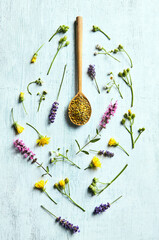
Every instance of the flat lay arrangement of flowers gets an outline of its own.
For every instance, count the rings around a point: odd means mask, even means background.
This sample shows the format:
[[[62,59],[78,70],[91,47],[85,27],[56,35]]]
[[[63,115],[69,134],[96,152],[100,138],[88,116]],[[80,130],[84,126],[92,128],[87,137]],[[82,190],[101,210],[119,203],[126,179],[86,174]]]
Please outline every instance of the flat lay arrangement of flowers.
[[[99,78],[96,70],[100,71],[99,66],[97,67],[92,63],[84,67],[84,71],[88,74],[89,81],[92,81],[92,89],[96,87],[96,98],[104,96],[108,93],[112,96],[112,100],[108,102],[103,101],[102,109],[104,113],[98,117],[98,122],[94,125],[89,126],[95,131],[93,136],[86,132],[82,139],[73,139],[73,147],[69,147],[69,138],[68,141],[68,148],[65,148],[61,139],[60,147],[56,148],[50,144],[51,139],[56,142],[56,136],[51,130],[48,137],[45,132],[45,126],[51,129],[54,126],[59,127],[64,124],[58,113],[63,110],[61,108],[60,95],[67,94],[62,87],[67,77],[67,72],[70,67],[66,62],[64,66],[61,66],[61,72],[59,73],[58,88],[54,87],[57,96],[52,102],[51,107],[48,103],[48,100],[51,95],[47,90],[47,83],[40,78],[36,80],[28,80],[24,90],[21,91],[17,97],[19,104],[13,106],[10,113],[11,119],[11,126],[14,130],[15,136],[13,140],[14,151],[30,163],[39,168],[39,179],[32,185],[34,189],[40,191],[50,199],[50,204],[44,204],[38,200],[39,207],[39,211],[43,211],[53,217],[57,223],[72,234],[76,233],[80,233],[80,227],[73,224],[60,216],[56,216],[60,209],[66,207],[59,204],[63,197],[70,202],[72,208],[78,208],[83,214],[104,215],[103,213],[109,211],[113,214],[113,207],[110,209],[113,204],[120,204],[124,196],[124,191],[119,195],[114,194],[116,197],[112,200],[106,195],[101,194],[111,187],[114,182],[118,185],[118,178],[127,171],[128,165],[131,160],[131,154],[136,145],[141,143],[145,128],[141,124],[139,129],[135,130],[136,125],[135,120],[138,116],[135,115],[133,107],[137,105],[135,101],[135,79],[132,79],[131,74],[135,69],[131,55],[131,49],[129,49],[130,53],[127,52],[127,47],[117,43],[117,47],[112,50],[107,49],[107,42],[111,40],[110,32],[107,34],[105,30],[93,24],[92,30],[93,34],[102,34],[105,41],[104,47],[94,42],[96,52],[91,54],[97,59],[100,55],[104,55],[103,62],[112,61],[112,69],[106,69],[106,78],[110,80],[107,83]],[[40,58],[40,52],[44,49],[46,45],[51,46],[53,43],[57,48],[55,52],[51,52],[51,59],[48,59],[48,68],[45,75],[52,75],[56,70],[54,67],[55,60],[60,64],[59,52],[67,51],[72,43],[68,41],[67,34],[68,31],[73,31],[73,26],[60,25],[50,34],[50,38],[38,48],[30,57],[30,63],[33,68]],[[93,209],[85,208],[85,200],[81,203],[77,193],[76,198],[72,197],[72,189],[76,187],[76,183],[72,181],[70,176],[67,176],[54,182],[52,176],[58,176],[58,172],[56,172],[55,164],[61,165],[57,162],[62,162],[75,171],[78,171],[77,177],[83,171],[86,175],[91,172],[94,176],[98,173],[99,178],[94,177],[87,187],[81,184],[81,179],[77,179],[82,186],[83,192],[87,191],[87,194],[92,196],[96,195],[98,203]],[[26,104],[26,99],[32,97],[37,95],[37,108],[34,114],[40,116],[42,108],[47,105],[49,110],[46,121],[36,125],[33,116],[29,119],[29,110],[30,106]],[[118,153],[123,154],[123,158],[126,162],[118,172],[114,171],[111,179],[108,179],[107,172],[105,172],[105,176],[100,176],[101,169],[107,160],[116,162],[114,156],[118,158]],[[109,139],[105,139],[105,145],[100,144],[102,135],[107,129],[111,130],[114,124],[118,125],[118,130],[122,132],[122,138],[118,139],[113,134]],[[125,56],[127,60],[127,66],[119,72],[113,72],[113,61],[120,65],[120,58],[121,54]],[[31,150],[31,146],[27,146],[24,142],[22,135],[23,131],[29,131],[31,139],[35,140],[34,151]],[[46,145],[51,148],[48,152],[48,159],[42,159],[36,157],[36,148],[39,151],[46,151]],[[18,118],[17,107],[22,108],[27,119],[26,124],[21,125],[22,119]],[[88,160],[85,164],[85,168],[83,168],[77,163],[76,159],[79,155],[81,159],[85,155]],[[129,102],[129,109],[124,113],[125,109],[121,109],[118,99]],[[77,112],[78,117],[87,114],[87,106],[83,105],[81,96],[81,113]],[[123,111],[123,116],[120,121],[116,121],[116,114],[119,109]],[[125,144],[124,137],[130,135],[129,150]],[[122,84],[125,88],[125,91],[129,91],[129,98],[125,100]],[[103,203],[98,201],[98,195],[103,195]],[[47,189],[47,182],[52,184],[52,189]],[[72,102],[76,109],[77,102]],[[96,224],[97,215],[93,220]],[[43,89],[43,84],[45,82],[45,89]],[[97,102],[95,108],[99,108]],[[97,141],[100,148],[96,146]],[[38,192],[34,190],[34,195]],[[105,222],[107,217],[105,213]],[[112,125],[108,124],[112,121]],[[69,126],[71,129],[71,121]],[[58,191],[58,195],[54,196]]]

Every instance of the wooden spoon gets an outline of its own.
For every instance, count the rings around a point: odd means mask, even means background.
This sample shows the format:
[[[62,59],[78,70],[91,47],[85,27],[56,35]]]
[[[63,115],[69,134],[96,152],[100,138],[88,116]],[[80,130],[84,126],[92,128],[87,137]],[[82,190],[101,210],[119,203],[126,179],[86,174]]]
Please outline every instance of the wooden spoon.
[[[76,19],[76,35],[77,61],[77,70],[78,88],[78,92],[75,96],[71,101],[68,108],[68,114],[70,119],[72,123],[79,126],[83,125],[87,123],[91,116],[91,107],[90,103],[86,97],[82,92],[82,51],[83,31],[83,18],[79,16]]]

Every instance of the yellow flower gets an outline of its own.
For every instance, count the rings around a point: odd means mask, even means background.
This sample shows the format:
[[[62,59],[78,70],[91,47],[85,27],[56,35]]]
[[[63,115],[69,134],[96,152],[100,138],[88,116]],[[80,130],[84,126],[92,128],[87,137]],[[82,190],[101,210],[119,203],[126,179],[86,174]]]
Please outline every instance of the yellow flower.
[[[32,58],[31,61],[31,63],[35,63],[37,59],[37,54],[35,53]]]
[[[98,158],[95,156],[94,156],[91,162],[91,163],[93,166],[94,167],[101,167],[101,163],[99,159],[100,158]]]
[[[63,188],[65,187],[65,181],[64,180],[60,180],[59,182],[59,186]]]
[[[44,188],[47,182],[47,179],[46,181],[42,180],[38,181],[36,184],[35,182],[35,186],[34,184],[35,188],[39,189],[44,190]]]
[[[117,146],[118,144],[114,138],[110,138],[109,143],[108,141],[108,146]]]
[[[39,140],[38,138],[37,140],[38,141],[36,141],[39,146],[44,146],[45,144],[49,144],[50,138],[51,137],[44,136],[40,136]]]
[[[19,98],[20,102],[23,102],[24,100],[24,93],[22,92],[20,92]]]
[[[128,112],[130,116],[131,114],[131,110],[129,108]]]
[[[24,128],[17,123],[15,121],[14,126],[18,134],[22,133],[24,129]]]

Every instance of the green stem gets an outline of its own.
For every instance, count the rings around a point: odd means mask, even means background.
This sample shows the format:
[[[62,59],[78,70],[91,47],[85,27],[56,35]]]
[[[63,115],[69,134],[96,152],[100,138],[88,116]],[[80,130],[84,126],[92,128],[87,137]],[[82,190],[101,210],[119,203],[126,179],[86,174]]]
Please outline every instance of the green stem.
[[[35,163],[39,166],[51,177],[53,176],[49,173],[47,171],[40,163],[36,161]]]
[[[132,148],[134,148],[134,142],[132,129],[132,124],[130,122],[130,132],[132,144]]]
[[[53,201],[56,205],[57,203],[57,202],[53,200],[50,196],[46,191],[45,189],[44,191],[51,201]]]
[[[125,166],[115,178],[109,183],[108,183],[106,187],[101,190],[98,194],[98,195],[111,185],[123,172],[127,167],[128,165],[127,163]]]
[[[42,95],[40,98],[38,107],[37,112],[39,112],[42,100]]]
[[[131,92],[131,97],[132,95],[131,100],[131,107],[133,107],[133,105],[134,95],[132,85],[130,86]]]
[[[38,50],[36,51],[36,55],[37,54],[39,50],[43,47],[45,43],[43,44],[42,44]]]
[[[96,78],[94,78],[97,89],[97,90],[100,95],[100,91],[97,83]]]
[[[67,65],[68,64],[65,64],[62,78],[59,89],[57,97],[57,102],[59,97],[59,96],[63,82],[64,78]]]
[[[84,212],[85,212],[85,209],[83,208],[74,201],[70,196],[66,194],[67,197],[78,207]]]
[[[27,113],[23,100],[22,103],[25,113],[27,114]]]
[[[129,156],[129,155],[125,149],[121,146],[118,144],[119,147]]]
[[[47,209],[42,205],[40,206],[49,213],[56,218],[58,218],[56,216]]]
[[[121,196],[114,200],[110,205],[111,205],[117,201],[123,196],[121,194]]]
[[[111,57],[117,61],[120,62],[118,59],[113,56],[108,52],[107,52],[105,48],[102,47],[102,48],[105,52],[105,54]]]
[[[89,166],[84,169],[85,170],[86,170],[90,168],[90,166]]]
[[[37,129],[30,124],[28,123],[26,123],[26,124],[35,130],[38,134],[39,135],[41,135]]]
[[[136,139],[135,138],[134,144],[135,146],[135,144],[139,138],[141,134],[140,132],[139,134]]]
[[[58,32],[59,31],[56,31],[49,40],[48,42],[50,42],[53,38]]]
[[[118,85],[116,83],[114,79],[114,83],[119,93],[121,98],[123,99],[123,97],[120,90]]]
[[[48,70],[47,75],[49,75],[51,69],[55,59],[58,53],[63,46],[64,45],[60,46],[57,50],[56,54],[55,54],[53,59]]]
[[[131,134],[131,131],[127,128],[125,124],[124,125],[125,129]]]
[[[33,81],[29,83],[27,87],[27,90],[30,95],[32,95],[32,94],[29,89],[29,87],[31,84],[36,82],[37,81]]]
[[[125,49],[122,50],[125,52],[129,59],[131,64],[131,69],[133,66],[132,60],[129,55],[125,50]]]
[[[105,35],[109,40],[111,39],[107,34],[100,29],[98,30]]]
[[[15,122],[13,112],[13,108],[12,107],[11,112],[13,123],[14,125]]]
[[[72,161],[69,159],[67,159],[69,158],[61,154],[59,155],[61,156],[68,161],[72,163],[73,166],[74,164],[77,168],[82,169]]]

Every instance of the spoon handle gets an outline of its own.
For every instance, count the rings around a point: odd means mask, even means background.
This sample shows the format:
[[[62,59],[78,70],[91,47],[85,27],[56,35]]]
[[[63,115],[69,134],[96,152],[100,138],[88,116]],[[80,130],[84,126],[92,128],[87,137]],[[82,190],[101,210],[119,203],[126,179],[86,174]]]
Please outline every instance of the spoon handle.
[[[82,92],[82,51],[83,35],[83,18],[80,16],[79,15],[76,19],[76,48],[77,52],[76,50],[77,56],[77,71],[78,87],[78,92]]]

